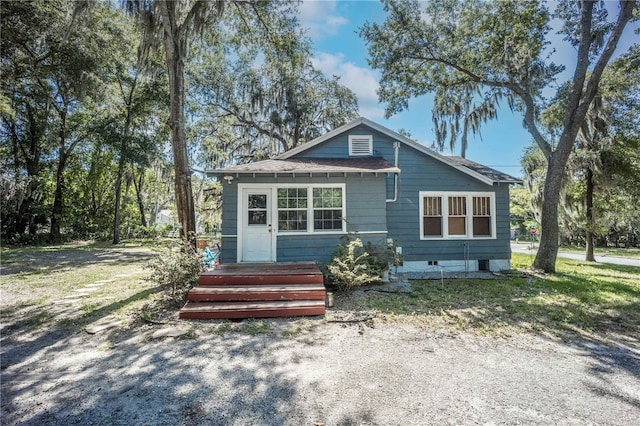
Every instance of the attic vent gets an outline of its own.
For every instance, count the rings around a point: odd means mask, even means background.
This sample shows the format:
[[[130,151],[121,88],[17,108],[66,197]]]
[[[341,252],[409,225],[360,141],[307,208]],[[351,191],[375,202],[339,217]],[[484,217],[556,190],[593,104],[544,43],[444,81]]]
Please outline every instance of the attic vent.
[[[349,135],[349,156],[370,156],[373,154],[372,139],[372,135]]]

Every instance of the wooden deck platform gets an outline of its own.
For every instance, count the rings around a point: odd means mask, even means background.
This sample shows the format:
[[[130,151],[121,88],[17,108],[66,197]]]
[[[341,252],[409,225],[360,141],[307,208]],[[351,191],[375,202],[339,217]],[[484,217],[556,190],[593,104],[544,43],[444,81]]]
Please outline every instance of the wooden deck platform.
[[[326,291],[323,282],[323,276],[317,265],[310,263],[284,263],[262,264],[222,264],[215,269],[201,274],[197,286],[190,290],[187,303],[180,311],[180,319],[226,319],[324,315]]]

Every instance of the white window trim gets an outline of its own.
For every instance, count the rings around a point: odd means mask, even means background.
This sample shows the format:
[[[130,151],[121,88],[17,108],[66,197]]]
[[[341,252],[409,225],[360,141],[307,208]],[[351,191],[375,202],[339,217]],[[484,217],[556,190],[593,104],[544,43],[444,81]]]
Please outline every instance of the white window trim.
[[[274,207],[275,221],[274,232],[280,235],[317,235],[346,234],[346,186],[344,183],[322,184],[298,184],[292,183],[290,184],[279,184],[274,187]],[[306,188],[308,201],[307,206],[307,231],[301,231],[295,230],[291,231],[282,231],[278,230],[278,213],[280,210],[277,206],[277,190],[286,188]],[[313,188],[341,188],[342,192],[342,230],[315,230],[313,226],[314,209],[313,206]]]
[[[483,240],[496,239],[496,222],[497,212],[495,206],[495,193],[491,192],[486,192],[430,191],[419,191],[419,218],[420,240]],[[466,231],[465,235],[458,235],[450,236],[448,233],[448,203],[447,196],[462,196],[466,197],[467,208],[466,221]],[[442,197],[442,236],[424,236],[424,197]],[[491,219],[491,236],[473,236],[473,197],[490,197]]]
[[[349,156],[373,156],[373,135],[348,135],[349,148]],[[353,148],[353,140],[363,141],[367,140],[368,144],[368,149],[366,153],[362,153],[358,152],[354,153]]]

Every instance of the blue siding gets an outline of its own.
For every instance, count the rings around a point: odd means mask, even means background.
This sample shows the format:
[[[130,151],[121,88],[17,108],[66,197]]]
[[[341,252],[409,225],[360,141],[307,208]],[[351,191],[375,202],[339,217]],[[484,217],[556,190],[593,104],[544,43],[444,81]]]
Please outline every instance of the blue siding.
[[[235,179],[232,184],[223,184],[222,229],[222,262],[234,264],[237,260],[237,242],[238,228],[237,221],[238,183],[247,184],[266,184],[274,186],[289,184],[311,185],[316,184],[345,184],[347,232],[363,233],[363,240],[377,242],[386,238],[386,196],[385,183],[386,175],[382,174],[377,175],[370,174],[366,175],[352,175],[336,177],[316,176],[299,176],[295,178],[288,176],[275,177],[271,175],[241,176]],[[343,234],[330,234],[316,233],[301,235],[293,235],[285,233],[278,233],[276,261],[312,261],[327,262]]]
[[[347,132],[339,135],[297,155],[296,158],[349,158],[348,143],[349,135],[373,135],[373,153],[375,157],[385,157],[388,161],[393,162],[393,157],[392,140],[386,135],[370,128],[364,125],[359,125]]]
[[[272,175],[240,176],[230,184],[223,184],[224,197],[222,219],[223,241],[223,262],[236,262],[237,239],[230,236],[238,234],[236,221],[237,209],[237,183],[258,183],[275,185],[288,183],[311,184],[346,183],[347,232],[361,232],[363,239],[377,243],[392,237],[397,245],[403,247],[403,257],[405,261],[450,260],[462,260],[467,253],[469,259],[510,259],[509,204],[509,184],[488,185],[405,144],[401,144],[399,152],[399,169],[398,200],[389,204],[385,200],[393,197],[393,176],[368,174],[363,176],[351,174],[346,177],[342,176],[280,176],[276,178]],[[437,191],[496,192],[496,239],[438,240],[420,240],[420,230],[419,191]],[[282,233],[277,236],[277,261],[328,261],[340,239],[340,235],[332,234],[289,235]],[[393,139],[362,124],[352,129],[299,154],[298,158],[348,158],[348,135],[372,135],[374,155],[383,157],[392,164],[394,160]]]
[[[221,244],[221,262],[228,263],[237,263],[237,244],[238,226],[237,211],[238,193],[237,189],[238,187],[236,183],[228,184],[223,181],[222,186],[223,196],[221,222],[222,233]]]
[[[487,185],[433,158],[426,156],[403,144],[400,149],[399,165],[401,169],[399,197],[397,203],[389,203],[387,207],[389,237],[394,239],[397,245],[403,247],[403,258],[407,261],[442,260],[463,260],[467,249],[469,259],[510,259],[509,204],[508,184]],[[419,191],[465,191],[496,192],[496,239],[439,240],[420,240]]]
[[[401,143],[399,154],[399,167],[401,171],[398,183],[398,201],[386,204],[388,237],[394,239],[396,244],[403,247],[403,258],[408,261],[439,260],[461,260],[467,252],[470,259],[510,259],[509,226],[509,201],[508,184],[497,185],[492,186],[479,181],[460,171],[406,145]],[[420,228],[419,191],[465,191],[496,192],[496,239],[488,240],[471,239],[467,240],[447,240],[437,241],[420,239]],[[364,125],[360,125],[348,132],[337,136],[299,155],[301,157],[314,158],[329,157],[344,158],[348,157],[348,134],[361,135],[372,135],[374,155],[384,157],[389,163],[394,163],[393,139]],[[393,198],[393,176],[388,176],[386,184],[387,198]]]

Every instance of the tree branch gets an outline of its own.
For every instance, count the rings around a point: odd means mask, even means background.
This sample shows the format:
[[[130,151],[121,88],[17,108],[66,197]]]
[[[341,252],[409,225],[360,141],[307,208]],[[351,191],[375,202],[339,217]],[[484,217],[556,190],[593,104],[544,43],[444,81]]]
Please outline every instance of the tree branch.
[[[279,141],[285,146],[287,142],[285,138],[281,135],[265,128],[257,122],[255,120],[247,118],[235,111],[228,107],[218,104],[216,106],[224,111],[229,115],[233,117],[245,126],[249,126],[255,129],[260,134],[271,137]]]
[[[583,94],[584,83],[589,63],[589,53],[592,42],[592,18],[594,2],[590,1],[582,1],[579,3],[582,9],[580,21],[581,29],[576,68],[574,72],[572,90],[568,101],[564,119],[564,129],[563,136],[571,126],[575,116]]]
[[[524,117],[524,121],[525,125],[533,137],[536,143],[544,153],[545,157],[549,160],[553,152],[550,144],[543,136],[540,132],[536,124],[535,113],[535,104],[530,94],[525,92],[525,93],[518,94],[522,100],[525,106]]]
[[[425,63],[433,62],[440,63],[448,67],[452,68],[468,77],[473,81],[480,84],[493,87],[509,89],[517,93],[522,90],[514,83],[487,79],[451,61],[433,56],[431,57],[426,57],[419,55],[407,55],[409,59],[419,60]]]
[[[620,6],[621,10],[614,28],[601,55],[596,64],[587,83],[583,103],[580,107],[588,109],[596,94],[598,85],[602,75],[615,50],[626,25],[633,16],[633,10],[636,5],[636,1],[620,0]]]

